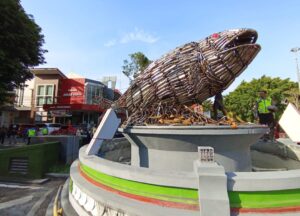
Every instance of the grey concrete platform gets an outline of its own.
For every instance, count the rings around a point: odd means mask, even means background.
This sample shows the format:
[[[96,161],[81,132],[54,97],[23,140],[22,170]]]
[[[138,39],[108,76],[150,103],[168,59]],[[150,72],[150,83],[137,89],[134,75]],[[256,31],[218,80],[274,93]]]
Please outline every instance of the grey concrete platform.
[[[251,152],[252,162],[253,166],[271,171],[273,169],[289,170],[296,169],[300,169],[300,145],[298,145],[287,138],[281,139],[276,140],[275,142],[267,141],[269,142],[260,141],[256,143],[251,146]]]
[[[246,191],[258,195],[275,191],[282,191],[283,196],[287,190],[300,189],[300,164],[297,170],[276,171],[268,172],[227,172],[223,171],[218,173],[214,172],[211,166],[203,164],[203,170],[196,169],[191,172],[168,170],[161,170],[127,165],[119,162],[115,162],[93,155],[85,155],[85,146],[80,149],[79,160],[74,162],[71,168],[71,176],[73,183],[79,188],[81,193],[94,199],[100,209],[109,209],[115,212],[107,215],[116,215],[116,213],[127,216],[132,215],[142,216],[147,215],[151,216],[162,215],[199,215],[198,211],[185,211],[166,207],[162,207],[133,200],[105,190],[87,181],[79,172],[78,167],[79,162],[95,170],[106,175],[136,182],[141,182],[156,185],[188,188],[193,189],[198,189],[200,198],[202,193],[207,192],[208,197],[205,198],[208,202],[212,202],[212,211],[215,210],[216,200],[210,200],[211,195],[219,195],[220,182],[211,176],[217,175],[216,177],[224,176],[227,184],[222,183],[224,190],[237,193],[242,193]],[[79,215],[86,215],[84,206],[80,204],[79,198],[69,193],[69,197],[70,203]],[[257,216],[278,215],[278,213],[267,213],[269,214],[255,212],[256,209],[254,205],[254,211],[250,208],[250,212],[238,212],[231,210],[230,216]],[[293,212],[286,212],[279,215],[295,216],[300,214],[300,210]],[[286,200],[279,201],[278,206],[285,204]],[[200,183],[200,176],[204,182]],[[248,202],[244,197],[242,200]],[[200,199],[200,209],[202,200]],[[261,196],[261,202],[264,202]],[[205,194],[202,194],[203,199]],[[260,202],[255,203],[260,205]],[[209,190],[208,184],[211,188]]]
[[[124,128],[119,128],[118,131],[123,133],[126,138],[131,142],[131,165],[140,167],[144,167],[163,170],[192,171],[193,163],[198,157],[198,146],[209,146],[214,148],[216,161],[224,167],[226,171],[251,171],[250,145],[256,142],[262,135],[268,131],[267,127],[259,125],[244,125],[234,129],[229,126],[136,126]]]

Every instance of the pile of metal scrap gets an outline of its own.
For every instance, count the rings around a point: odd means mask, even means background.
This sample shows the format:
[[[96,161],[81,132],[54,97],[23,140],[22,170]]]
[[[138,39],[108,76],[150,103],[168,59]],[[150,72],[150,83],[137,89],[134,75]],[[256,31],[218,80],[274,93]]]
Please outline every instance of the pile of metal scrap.
[[[186,112],[185,106],[188,106],[194,103],[200,103],[207,99],[224,90],[233,82],[236,77],[242,73],[251,62],[260,50],[260,46],[255,43],[257,38],[257,31],[250,29],[237,29],[216,33],[198,42],[192,42],[179,47],[153,62],[135,79],[133,84],[129,88],[120,98],[115,105],[118,107],[123,107],[127,109],[132,124],[148,124],[157,123],[154,119],[158,117],[153,110],[153,107],[158,107],[164,104],[164,110],[174,110],[181,113]],[[201,115],[202,123],[214,121]],[[190,114],[188,119],[199,118],[194,114]],[[169,105],[168,109],[165,105]]]
[[[156,104],[140,112],[136,112],[128,118],[124,125],[165,125],[175,125],[179,126],[181,125],[185,126],[190,125],[201,125],[214,124],[225,125],[233,123],[226,118],[224,118],[218,121],[212,119],[208,117],[201,112],[198,112],[190,107],[185,105],[167,104]]]

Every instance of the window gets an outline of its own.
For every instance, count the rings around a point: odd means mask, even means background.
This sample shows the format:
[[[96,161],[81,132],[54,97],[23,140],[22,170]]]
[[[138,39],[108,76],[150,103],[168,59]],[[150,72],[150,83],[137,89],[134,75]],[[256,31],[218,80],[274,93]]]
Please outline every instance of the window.
[[[42,96],[38,96],[37,99],[37,106],[42,106],[44,103],[44,97]]]
[[[43,106],[45,104],[51,104],[53,103],[54,85],[38,85],[37,87],[36,102],[36,106]]]
[[[86,103],[89,104],[99,104],[101,101],[102,96],[103,98],[103,86],[95,84],[90,84],[90,83],[86,85]]]
[[[49,85],[47,86],[46,87],[46,95],[53,95],[53,85]]]
[[[38,86],[38,95],[44,95],[45,93],[45,89],[44,91],[45,87],[46,86]]]
[[[35,121],[37,122],[41,122],[42,120],[42,116],[40,112],[36,112],[35,117]]]
[[[52,104],[53,102],[53,97],[49,96],[46,96],[45,99],[45,104]]]

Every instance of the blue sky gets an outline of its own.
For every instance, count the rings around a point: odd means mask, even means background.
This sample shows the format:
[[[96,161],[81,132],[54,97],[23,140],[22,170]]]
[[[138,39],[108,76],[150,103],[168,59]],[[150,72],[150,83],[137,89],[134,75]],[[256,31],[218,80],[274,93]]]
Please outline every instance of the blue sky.
[[[150,1],[132,0],[90,0],[86,1],[62,0],[43,1],[39,0],[20,0],[27,13],[33,15],[45,36],[45,47],[49,52],[45,55],[47,63],[39,67],[57,67],[66,74],[73,72],[92,79],[100,79],[104,76],[113,75],[118,76],[117,87],[124,91],[128,86],[128,80],[122,73],[123,60],[127,58],[130,53],[140,51],[153,60],[157,59],[164,54],[178,46],[191,41],[197,41],[213,33],[227,29],[244,27],[256,29],[259,34],[258,42],[262,47],[261,51],[253,62],[244,72],[229,88],[226,92],[232,91],[243,80],[247,81],[264,75],[286,78],[297,81],[296,66],[294,56],[290,51],[291,47],[300,46],[300,0],[281,1],[277,0],[243,1],[239,0],[209,1],[175,1],[168,0],[162,1],[154,0]]]

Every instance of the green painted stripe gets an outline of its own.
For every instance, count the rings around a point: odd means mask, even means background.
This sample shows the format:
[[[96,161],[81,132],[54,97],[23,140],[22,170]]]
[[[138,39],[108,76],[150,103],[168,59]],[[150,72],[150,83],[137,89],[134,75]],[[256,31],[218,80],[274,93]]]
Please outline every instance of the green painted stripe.
[[[80,164],[81,170],[87,175],[94,180],[102,184],[117,190],[128,193],[162,200],[167,201],[177,202],[189,204],[198,204],[198,190],[185,188],[171,187],[149,184],[143,183],[124,179],[108,175],[95,170],[81,163]]]
[[[72,194],[73,188],[73,182],[72,178],[70,178],[69,185],[69,190]]]
[[[285,207],[300,206],[300,189],[294,189],[290,190],[268,191],[256,192],[228,192],[229,194],[230,205],[231,207],[242,208],[264,208]]]
[[[87,175],[91,178],[100,183],[107,186],[120,191],[136,195],[168,201],[184,203],[189,204],[198,204],[198,190],[185,188],[171,187],[144,183],[120,178],[108,175],[100,172],[80,163],[81,170]],[[300,189],[294,189],[292,190],[266,191],[245,192],[235,191],[230,191],[228,192],[230,203],[231,208],[266,208],[283,207],[300,206]]]

